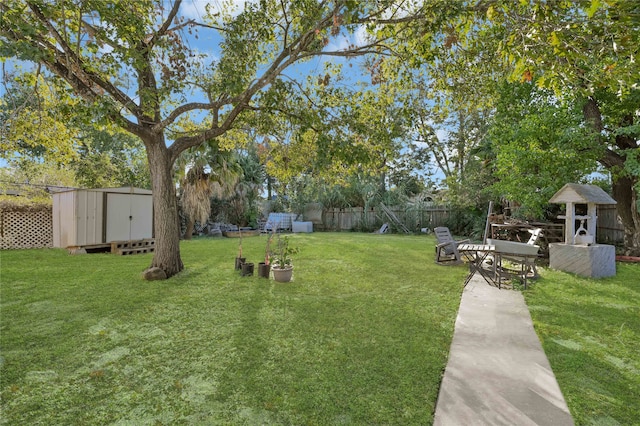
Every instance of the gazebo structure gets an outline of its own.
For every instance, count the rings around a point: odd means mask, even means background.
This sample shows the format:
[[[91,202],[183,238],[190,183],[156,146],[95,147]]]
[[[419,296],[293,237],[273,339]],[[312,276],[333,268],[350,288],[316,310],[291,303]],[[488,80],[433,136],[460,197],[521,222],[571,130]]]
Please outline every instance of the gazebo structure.
[[[551,203],[566,204],[566,214],[558,217],[565,219],[565,239],[564,243],[549,244],[550,267],[583,276],[597,278],[616,275],[615,262],[615,246],[596,244],[597,205],[612,204],[617,204],[606,192],[598,186],[568,183],[555,194],[549,201]]]

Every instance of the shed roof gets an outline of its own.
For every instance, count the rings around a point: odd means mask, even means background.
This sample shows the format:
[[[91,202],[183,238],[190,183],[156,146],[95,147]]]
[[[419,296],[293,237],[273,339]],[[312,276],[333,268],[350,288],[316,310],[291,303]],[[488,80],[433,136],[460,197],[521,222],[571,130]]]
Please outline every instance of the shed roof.
[[[128,187],[106,188],[102,188],[82,189],[76,188],[78,189],[69,189],[61,191],[56,191],[56,193],[67,192],[77,192],[81,191],[90,192],[105,192],[114,193],[137,194],[152,195],[152,191],[147,189],[140,188],[127,186]]]
[[[601,188],[597,186],[584,184],[567,183],[558,191],[557,191],[549,201],[551,203],[555,203],[559,204],[568,202],[575,203],[615,204],[618,203]]]

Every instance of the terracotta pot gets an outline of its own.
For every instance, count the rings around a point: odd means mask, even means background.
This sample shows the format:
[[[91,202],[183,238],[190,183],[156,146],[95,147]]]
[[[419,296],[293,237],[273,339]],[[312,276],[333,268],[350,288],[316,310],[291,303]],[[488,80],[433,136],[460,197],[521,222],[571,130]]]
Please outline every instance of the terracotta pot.
[[[266,264],[265,262],[260,262],[258,265],[258,276],[264,278],[269,278],[270,270],[270,264]]]
[[[290,266],[283,269],[277,268],[272,268],[273,273],[274,277],[274,280],[278,282],[290,282],[292,277],[293,270],[293,266]]]
[[[241,269],[241,276],[253,276],[254,270],[254,263],[243,263]]]

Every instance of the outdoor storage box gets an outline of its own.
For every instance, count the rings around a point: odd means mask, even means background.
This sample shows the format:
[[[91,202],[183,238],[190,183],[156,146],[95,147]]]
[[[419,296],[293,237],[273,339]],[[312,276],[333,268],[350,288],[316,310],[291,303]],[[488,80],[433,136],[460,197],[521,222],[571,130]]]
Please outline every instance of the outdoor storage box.
[[[308,221],[302,222],[304,221],[293,221],[292,224],[292,232],[297,233],[309,233],[313,232],[313,222]]]

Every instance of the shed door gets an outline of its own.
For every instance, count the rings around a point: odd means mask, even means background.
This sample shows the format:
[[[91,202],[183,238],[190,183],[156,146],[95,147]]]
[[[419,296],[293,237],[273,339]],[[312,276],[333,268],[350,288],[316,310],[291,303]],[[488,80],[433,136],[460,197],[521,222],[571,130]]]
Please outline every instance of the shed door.
[[[151,195],[141,195],[137,194],[131,196],[131,217],[132,215],[130,234],[132,240],[141,239],[152,238],[153,234],[153,204]]]
[[[152,238],[152,196],[139,194],[107,193],[106,222],[106,242],[134,240],[148,238]]]

